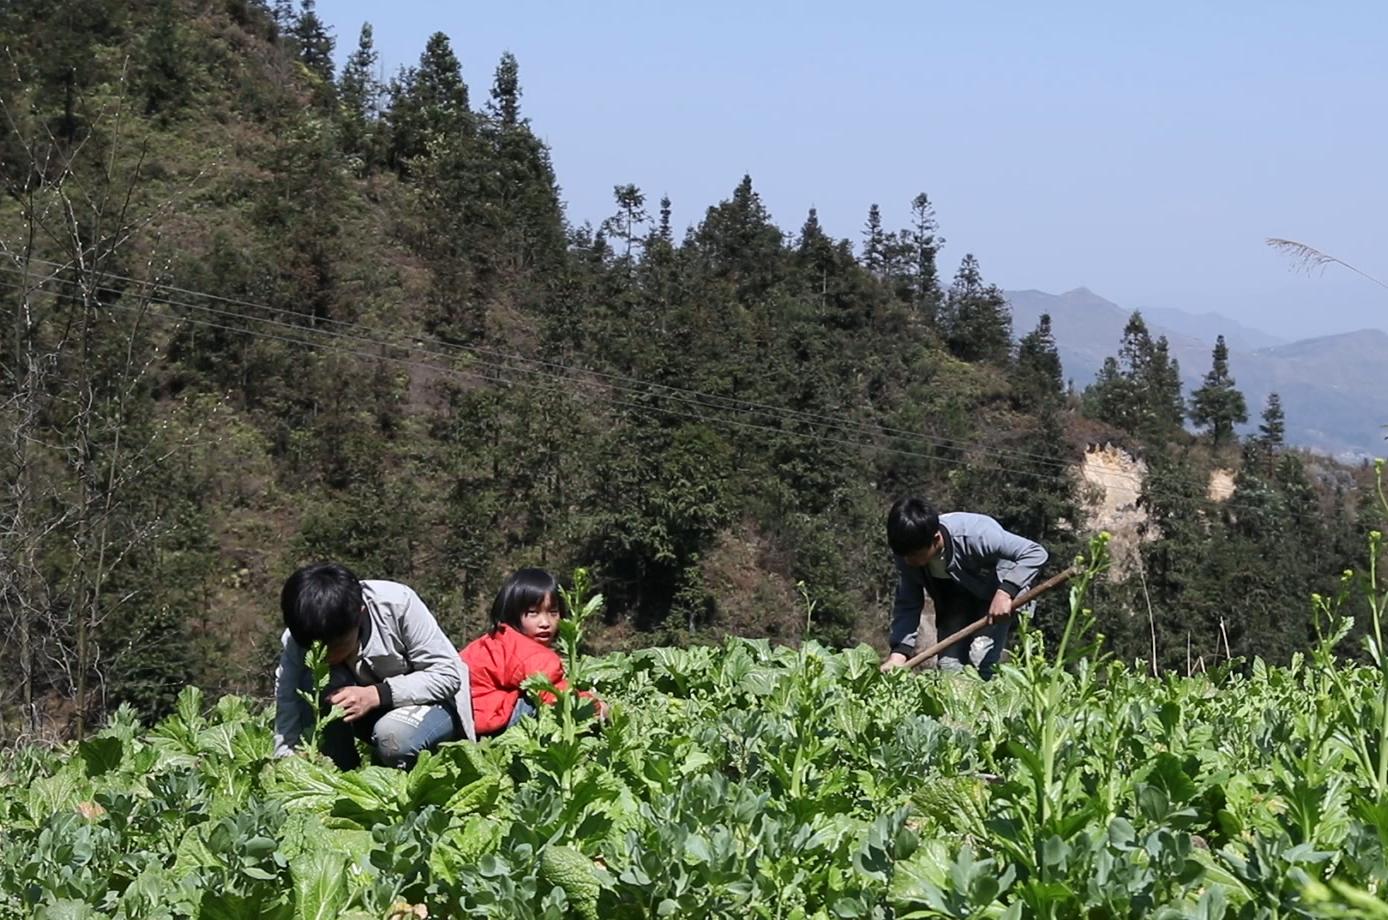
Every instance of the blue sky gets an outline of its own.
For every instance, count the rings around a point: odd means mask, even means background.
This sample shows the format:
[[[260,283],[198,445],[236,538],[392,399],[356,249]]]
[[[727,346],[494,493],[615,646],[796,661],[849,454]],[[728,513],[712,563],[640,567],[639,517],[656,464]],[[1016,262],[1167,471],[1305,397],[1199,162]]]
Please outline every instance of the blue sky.
[[[571,221],[598,221],[611,212],[611,186],[634,181],[653,202],[669,193],[679,227],[694,223],[747,172],[780,226],[795,231],[813,204],[828,232],[858,240],[869,204],[878,202],[889,227],[906,224],[909,199],[922,190],[934,201],[947,244],[941,264],[949,274],[966,251],[979,256],[986,278],[1002,286],[1058,292],[1084,285],[1120,304],[1218,312],[1281,336],[1306,336],[1388,325],[1388,291],[1336,269],[1308,278],[1262,244],[1265,236],[1289,236],[1327,250],[1379,277],[1388,276],[1388,53],[1388,4],[1369,0],[1318,5],[1276,1],[1207,3],[793,2],[457,2],[320,0],[319,12],[336,30],[339,60],[354,48],[362,21],[371,22],[386,73],[416,62],[430,32],[443,31],[453,40],[476,104],[485,99],[497,58],[508,49],[520,60],[524,113],[550,145]]]

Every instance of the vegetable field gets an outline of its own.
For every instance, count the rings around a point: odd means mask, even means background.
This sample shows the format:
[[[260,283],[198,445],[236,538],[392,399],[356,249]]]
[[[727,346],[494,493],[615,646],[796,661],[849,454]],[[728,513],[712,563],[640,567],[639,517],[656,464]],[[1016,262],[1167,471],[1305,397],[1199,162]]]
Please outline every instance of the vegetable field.
[[[185,692],[173,716],[148,730],[123,713],[98,735],[59,752],[23,749],[7,756],[0,784],[0,917],[90,918],[571,917],[1388,917],[1381,893],[1388,871],[1388,750],[1385,746],[1385,674],[1373,631],[1368,666],[1337,662],[1332,649],[1345,633],[1332,601],[1317,602],[1329,633],[1319,649],[1283,668],[1252,666],[1199,677],[1156,680],[1096,654],[1079,585],[1062,647],[1043,649],[1037,633],[1024,634],[996,681],[927,673],[881,673],[870,649],[832,652],[811,642],[796,650],[745,640],[680,650],[655,649],[570,663],[614,705],[607,725],[594,723],[591,704],[567,693],[541,717],[484,744],[449,744],[407,772],[370,767],[344,775],[315,755],[272,761],[269,714],[232,697],[208,707],[196,689]]]

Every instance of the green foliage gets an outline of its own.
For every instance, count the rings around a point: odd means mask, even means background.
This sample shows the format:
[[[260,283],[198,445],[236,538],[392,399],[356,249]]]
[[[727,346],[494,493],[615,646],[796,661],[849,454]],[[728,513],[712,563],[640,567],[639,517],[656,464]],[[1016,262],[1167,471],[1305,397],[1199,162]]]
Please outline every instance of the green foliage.
[[[338,95],[341,107],[341,138],[343,151],[361,164],[359,172],[369,173],[383,158],[379,122],[381,97],[383,90],[375,74],[379,58],[374,46],[373,30],[370,23],[363,23],[357,47],[346,60],[338,87]]]
[[[431,143],[452,140],[469,129],[472,120],[467,87],[463,80],[460,64],[452,49],[450,39],[444,33],[434,33],[429,39],[417,66],[406,70],[391,83],[388,119],[390,131],[389,161],[398,171],[409,172],[413,160],[427,153]]]
[[[402,578],[417,586],[456,641],[474,635],[501,576],[521,565],[588,566],[607,603],[585,638],[595,648],[720,640],[730,632],[843,646],[880,634],[890,564],[881,535],[881,510],[902,493],[926,491],[943,508],[987,511],[1066,558],[1084,539],[1072,467],[1093,428],[1061,398],[1054,346],[1040,327],[1011,350],[1006,306],[969,257],[946,296],[939,277],[940,228],[927,194],[913,197],[907,227],[892,228],[874,208],[863,261],[811,212],[793,237],[777,226],[748,175],[712,207],[681,212],[626,182],[616,186],[612,218],[596,229],[567,224],[544,131],[523,116],[520,63],[504,54],[476,111],[448,36],[432,35],[418,62],[381,91],[369,26],[333,86],[328,34],[311,3],[1,3],[0,42],[14,55],[0,82],[13,122],[0,139],[0,239],[22,251],[25,182],[71,152],[72,192],[132,205],[126,221],[108,221],[91,323],[50,361],[46,351],[83,320],[71,271],[36,298],[32,329],[12,296],[0,324],[4,417],[6,482],[32,485],[26,505],[9,492],[0,511],[0,633],[27,637],[15,681],[0,690],[0,736],[31,729],[84,679],[91,712],[127,703],[150,718],[169,711],[183,685],[264,690],[276,631],[271,600],[285,574],[307,558],[341,558],[368,576]],[[1350,557],[1352,509],[1375,516],[1346,474],[1276,447],[1242,464],[1235,500],[1220,508],[1202,500],[1206,457],[1200,446],[1174,464],[1151,455],[1155,542],[1143,547],[1163,666],[1185,670],[1187,635],[1195,656],[1287,658],[1311,640],[1301,598]],[[1098,415],[1129,431],[1134,449],[1180,440],[1180,386],[1165,346],[1134,323],[1108,372]],[[98,566],[76,563],[99,545],[104,521],[123,543]],[[1147,652],[1132,617],[1112,626],[1125,654]],[[1143,611],[1139,585],[1103,586],[1117,606]],[[84,436],[72,421],[87,380],[97,414]],[[817,606],[808,632],[791,586],[801,581]],[[106,510],[97,471],[125,470]],[[150,445],[138,462],[109,465],[119,445]],[[41,231],[39,257],[70,260],[43,241],[83,236]],[[28,345],[46,377],[17,375]],[[50,188],[29,214],[64,212]],[[36,414],[19,412],[25,392],[39,395]],[[1288,528],[1310,535],[1288,550]]]
[[[1139,312],[1134,312],[1125,327],[1118,358],[1106,360],[1094,383],[1084,391],[1085,413],[1131,434],[1142,436],[1157,444],[1165,443],[1180,429],[1185,413],[1178,363],[1170,357],[1168,344],[1164,336],[1153,341]]]
[[[1193,392],[1191,397],[1190,418],[1197,425],[1210,427],[1215,447],[1228,442],[1233,436],[1234,426],[1247,421],[1247,412],[1244,397],[1235,387],[1235,380],[1229,375],[1227,346],[1221,334],[1214,347],[1211,370],[1206,375],[1202,386]]]
[[[325,87],[330,87],[333,81],[334,72],[333,53],[336,44],[328,27],[318,16],[316,10],[316,0],[301,0],[301,9],[295,20],[292,33],[298,52],[299,58],[312,75]]]
[[[1054,652],[1025,621],[1019,653],[987,684],[970,675],[880,673],[871,649],[831,652],[812,640],[795,651],[735,637],[714,648],[654,649],[583,660],[579,669],[614,708],[603,726],[573,690],[495,740],[447,744],[406,771],[369,767],[345,773],[308,756],[270,760],[270,718],[229,697],[204,714],[200,694],[185,694],[174,715],[147,733],[128,715],[69,751],[12,750],[0,765],[0,910],[7,916],[178,917],[382,917],[393,912],[464,917],[763,917],[1380,916],[1387,871],[1383,833],[1388,770],[1388,672],[1381,653],[1381,622],[1388,599],[1375,564],[1336,598],[1316,600],[1326,632],[1309,659],[1191,678],[1148,678],[1106,658],[1099,635],[1114,613],[1092,607],[1088,590],[1105,568],[1107,539],[1092,541]],[[1353,588],[1368,601],[1370,666],[1336,660]],[[571,601],[591,613],[580,574]]]
[[[962,360],[1006,363],[1011,347],[1011,315],[1005,299],[996,285],[984,284],[976,257],[969,253],[963,260],[945,298],[942,325],[951,351]]]
[[[1055,407],[1064,395],[1063,373],[1051,326],[1051,317],[1044,313],[1040,318],[1036,329],[1024,336],[1018,344],[1015,370],[1013,376],[1014,400],[1024,411]]]

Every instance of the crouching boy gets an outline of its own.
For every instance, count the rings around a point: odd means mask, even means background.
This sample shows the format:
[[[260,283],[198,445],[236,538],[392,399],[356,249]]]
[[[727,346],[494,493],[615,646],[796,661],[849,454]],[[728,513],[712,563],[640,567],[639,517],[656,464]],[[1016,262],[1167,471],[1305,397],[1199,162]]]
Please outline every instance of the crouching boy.
[[[343,770],[360,765],[354,738],[368,743],[378,764],[409,768],[421,752],[464,736],[475,741],[466,667],[422,600],[410,587],[390,581],[359,581],[347,567],[327,562],[299,568],[286,582],[281,593],[281,609],[286,630],[276,680],[275,754],[280,757],[292,752],[313,712],[298,691],[312,691],[312,675],[305,663],[305,651],[315,643],[323,643],[331,670],[327,687],[318,704],[324,714],[332,706],[341,706],[345,718],[326,726],[319,740],[322,750]]]
[[[906,497],[893,504],[887,516],[887,539],[895,560],[898,578],[889,637],[890,654],[882,664],[883,671],[902,666],[916,651],[917,626],[927,595],[935,606],[938,635],[944,637],[985,616],[991,624],[972,639],[961,640],[939,654],[939,667],[953,671],[972,664],[985,679],[990,678],[1008,638],[1013,599],[1030,585],[1049,558],[1045,549],[1035,542],[1007,531],[997,521],[986,515],[962,512],[939,513],[920,497]]]

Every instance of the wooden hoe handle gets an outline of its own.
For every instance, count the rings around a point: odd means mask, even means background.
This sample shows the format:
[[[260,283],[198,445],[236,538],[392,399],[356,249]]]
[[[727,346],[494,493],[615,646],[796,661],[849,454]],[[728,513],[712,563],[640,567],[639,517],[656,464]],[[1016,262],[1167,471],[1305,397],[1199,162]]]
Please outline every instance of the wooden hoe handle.
[[[939,641],[907,660],[903,667],[912,668],[935,656],[956,643],[973,635],[989,624],[989,618],[985,616]],[[1014,598],[1011,607],[1013,612],[1077,574],[1079,570],[1072,566]]]

